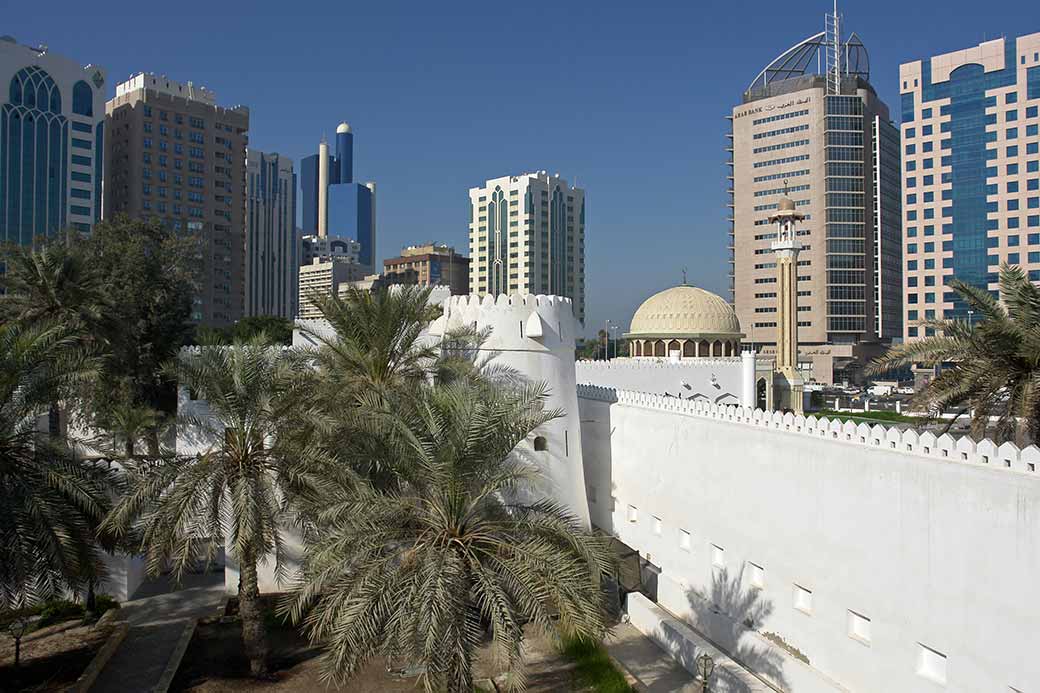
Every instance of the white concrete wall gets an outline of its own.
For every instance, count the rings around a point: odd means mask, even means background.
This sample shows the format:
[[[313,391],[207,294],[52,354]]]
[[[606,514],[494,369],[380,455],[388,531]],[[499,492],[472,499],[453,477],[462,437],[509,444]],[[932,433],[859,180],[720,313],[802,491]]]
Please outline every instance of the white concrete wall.
[[[741,404],[743,377],[741,356],[731,357],[685,359],[674,362],[666,359],[624,358],[602,361],[581,360],[576,363],[577,382],[581,383],[624,390],[632,390],[677,396],[687,399],[700,399],[717,404]]]
[[[757,643],[713,616],[716,609],[738,624],[748,619],[758,633],[771,633],[804,655],[819,675],[854,691],[1032,691],[1040,689],[1040,613],[1033,596],[1039,570],[1040,450],[926,435],[735,408],[719,408],[654,396],[579,387],[591,518],[661,568],[658,597],[662,606],[698,625],[717,643],[728,642],[739,658]],[[786,660],[763,659],[755,664],[790,692],[814,691]],[[924,665],[936,666],[945,655],[945,685],[917,673]],[[859,616],[869,619],[869,635],[850,637],[850,627]],[[795,607],[796,589],[811,591],[811,604],[804,611]]]

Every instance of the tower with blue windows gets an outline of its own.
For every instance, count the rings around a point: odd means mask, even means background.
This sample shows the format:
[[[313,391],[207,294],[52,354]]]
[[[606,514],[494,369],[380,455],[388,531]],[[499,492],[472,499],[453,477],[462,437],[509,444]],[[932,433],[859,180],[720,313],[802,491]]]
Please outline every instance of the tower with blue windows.
[[[30,246],[37,238],[53,236],[69,229],[87,233],[102,215],[102,175],[106,71],[93,65],[83,66],[72,60],[50,53],[47,48],[20,45],[11,37],[3,35],[0,39],[0,241]]]
[[[374,271],[376,260],[375,182],[358,183],[354,182],[353,133],[351,127],[345,121],[336,128],[335,154],[330,154],[328,144],[324,139],[319,146],[319,154],[303,158],[301,168],[303,230],[306,235],[347,237],[356,240],[360,245],[359,262]]]
[[[900,66],[905,275],[905,338],[910,340],[935,334],[930,321],[942,319],[975,320],[974,312],[948,285],[953,278],[996,292],[1000,265],[1017,265],[1035,282],[1040,283],[1040,32],[1028,35],[995,39],[976,46],[906,63]]]

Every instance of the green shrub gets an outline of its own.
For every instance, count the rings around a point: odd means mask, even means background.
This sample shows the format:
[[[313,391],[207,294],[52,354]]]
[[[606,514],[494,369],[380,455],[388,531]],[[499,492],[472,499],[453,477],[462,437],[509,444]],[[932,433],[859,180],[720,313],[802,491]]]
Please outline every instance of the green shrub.
[[[95,615],[99,616],[112,609],[118,609],[122,605],[113,597],[106,594],[98,594],[95,598]]]
[[[82,619],[85,615],[85,610],[83,605],[67,600],[53,600],[45,603],[40,612],[40,620],[38,624],[40,628],[70,620],[77,619]]]
[[[581,638],[569,638],[563,643],[562,654],[575,663],[575,683],[582,688],[590,688],[598,693],[631,693],[632,689],[621,672],[616,669],[605,649],[599,642]]]

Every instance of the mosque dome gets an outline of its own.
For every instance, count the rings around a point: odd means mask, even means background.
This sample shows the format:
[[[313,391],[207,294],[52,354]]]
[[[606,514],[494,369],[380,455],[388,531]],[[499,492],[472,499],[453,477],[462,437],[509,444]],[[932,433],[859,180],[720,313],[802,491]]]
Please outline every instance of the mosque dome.
[[[338,134],[351,133],[351,128],[347,122],[341,122],[337,128],[336,132]]]
[[[732,307],[720,296],[700,288],[687,285],[680,285],[655,294],[643,302],[633,317],[628,338],[653,337],[721,337],[738,338],[742,336],[738,319]]]
[[[795,211],[795,202],[785,195],[786,196],[781,197],[778,203],[778,207],[779,211]]]

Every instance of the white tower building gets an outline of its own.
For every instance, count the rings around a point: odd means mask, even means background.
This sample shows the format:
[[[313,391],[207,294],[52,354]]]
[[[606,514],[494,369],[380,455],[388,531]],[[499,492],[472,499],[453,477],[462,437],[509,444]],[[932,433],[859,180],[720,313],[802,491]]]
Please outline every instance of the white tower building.
[[[493,329],[483,349],[495,355],[495,362],[515,369],[532,381],[546,383],[549,393],[547,408],[560,408],[565,415],[548,423],[529,440],[518,447],[520,454],[529,455],[544,473],[548,484],[543,493],[563,503],[588,527],[590,523],[584,476],[575,375],[574,344],[579,328],[574,316],[571,299],[555,296],[514,294],[494,296],[452,296],[443,303],[444,314],[430,327],[431,337],[441,337],[446,330],[465,325]]]
[[[550,176],[545,170],[488,180],[483,186],[470,189],[471,215],[469,228],[470,250],[470,293],[479,295],[522,294],[542,294],[566,297],[572,299],[574,316],[583,324],[585,315],[585,270],[584,261],[585,209],[584,190],[570,185],[557,174]]]

